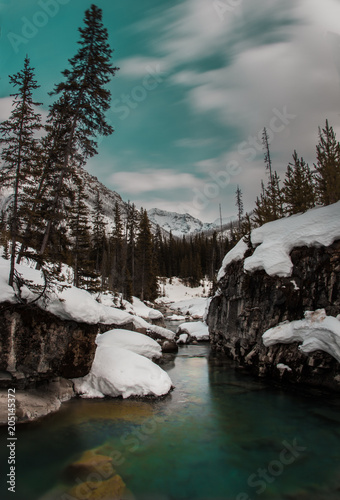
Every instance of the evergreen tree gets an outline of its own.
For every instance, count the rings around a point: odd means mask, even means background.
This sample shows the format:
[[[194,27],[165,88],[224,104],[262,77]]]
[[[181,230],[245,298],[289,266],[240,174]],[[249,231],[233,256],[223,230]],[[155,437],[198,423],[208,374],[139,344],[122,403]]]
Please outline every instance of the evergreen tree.
[[[72,213],[69,218],[72,240],[73,238],[72,253],[72,265],[74,273],[74,278],[73,282],[74,286],[81,288],[85,288],[91,291],[99,291],[99,283],[98,274],[95,273],[95,267],[94,262],[90,259],[91,247],[90,230],[87,215],[87,208],[84,202],[85,198],[83,183],[77,179],[77,191]]]
[[[321,130],[319,126],[319,142],[316,148],[317,154],[317,162],[315,166],[316,172],[315,177],[318,197],[320,202],[324,205],[335,203],[340,199],[340,144],[337,142],[335,133],[331,125],[330,127],[327,119],[326,121],[325,128]]]
[[[129,270],[130,275],[132,292],[131,293],[133,296],[136,283],[135,268],[136,255],[135,254],[136,239],[138,230],[139,219],[139,215],[137,210],[134,204],[128,203],[127,212],[126,228],[127,234],[127,267]]]
[[[92,224],[93,228],[92,233],[92,245],[94,257],[95,267],[98,274],[101,270],[101,264],[104,256],[106,243],[105,230],[106,225],[104,221],[103,212],[103,205],[101,200],[99,191],[97,189],[95,200],[92,219]]]
[[[39,87],[34,77],[34,70],[30,65],[29,57],[26,57],[23,70],[10,77],[10,82],[14,87],[18,87],[17,93],[11,95],[14,97],[13,108],[10,118],[0,125],[0,143],[3,149],[1,155],[5,169],[2,173],[5,177],[13,172],[13,189],[14,191],[12,212],[10,228],[11,238],[11,255],[10,264],[9,285],[13,286],[14,275],[15,271],[15,257],[21,222],[19,215],[19,206],[20,190],[25,182],[29,182],[30,175],[32,176],[33,163],[38,151],[37,141],[34,135],[41,127],[41,115],[35,112],[34,107],[41,104],[33,101],[33,91]]]
[[[136,247],[137,260],[136,261],[136,273],[138,277],[137,286],[137,293],[141,300],[146,300],[153,301],[157,296],[157,286],[158,288],[157,277],[154,268],[153,255],[152,246],[153,248],[153,243],[149,220],[147,215],[147,211],[142,209],[142,211]]]
[[[265,127],[263,130],[262,137],[262,141],[264,152],[264,160],[266,168],[269,174],[269,179],[271,182],[272,176],[272,164],[270,151],[269,144],[269,139],[268,135],[267,130]]]
[[[237,186],[236,195],[236,204],[238,216],[238,231],[240,235],[241,233],[241,228],[243,212],[243,207],[242,192],[239,186]]]
[[[97,153],[97,143],[95,139],[97,134],[107,136],[113,133],[113,128],[106,122],[104,114],[109,108],[111,93],[105,87],[118,69],[113,67],[110,61],[112,52],[107,42],[108,34],[102,23],[102,10],[93,5],[85,12],[85,27],[79,29],[80,34],[79,49],[76,55],[69,61],[71,69],[67,69],[62,73],[66,80],[56,85],[52,95],[60,95],[59,99],[51,109],[67,101],[66,110],[68,117],[71,113],[72,118],[67,129],[67,138],[53,201],[51,205],[53,211],[57,210],[63,184],[68,172],[70,162],[75,150],[85,158],[91,157]],[[50,219],[47,224],[40,252],[44,253],[49,240],[53,219]]]
[[[287,213],[291,215],[296,213],[303,212],[315,206],[316,199],[315,190],[313,179],[313,175],[308,165],[301,156],[299,159],[295,149],[293,156],[293,163],[289,163],[284,181],[283,195]]]
[[[123,260],[124,231],[123,224],[121,218],[121,214],[120,207],[117,201],[116,201],[114,209],[114,222],[115,226],[112,233],[111,240],[111,253],[110,251],[111,259],[111,285],[114,290],[122,292],[122,286],[124,281],[125,273],[125,266]]]

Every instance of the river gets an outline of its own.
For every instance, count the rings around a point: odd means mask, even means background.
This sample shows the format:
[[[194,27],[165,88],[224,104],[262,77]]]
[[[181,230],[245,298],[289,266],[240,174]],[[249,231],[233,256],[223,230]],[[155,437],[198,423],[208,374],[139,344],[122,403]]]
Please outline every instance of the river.
[[[177,355],[168,355],[163,367],[168,371],[175,387],[171,394],[161,400],[86,400],[76,399],[64,404],[59,412],[39,421],[17,427],[16,494],[8,492],[1,499],[30,500],[71,499],[61,493],[74,486],[65,475],[66,466],[76,460],[83,451],[99,447],[102,453],[114,457],[115,468],[138,500],[340,500],[340,405],[335,397],[286,391],[270,385],[234,368],[230,360],[211,354],[209,344],[181,346]],[[6,491],[4,476],[8,468],[6,463],[5,429],[1,429],[1,453],[2,491]]]

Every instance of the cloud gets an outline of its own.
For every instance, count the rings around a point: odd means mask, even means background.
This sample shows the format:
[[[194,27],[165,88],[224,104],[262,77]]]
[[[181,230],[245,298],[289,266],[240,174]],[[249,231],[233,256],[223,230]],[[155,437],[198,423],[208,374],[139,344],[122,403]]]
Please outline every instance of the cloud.
[[[126,193],[133,194],[157,191],[168,191],[174,189],[182,190],[200,185],[202,181],[191,174],[187,173],[179,173],[171,169],[157,169],[149,168],[141,171],[131,172],[117,172],[110,176],[109,181],[115,188],[117,190]]]
[[[150,73],[150,68],[156,68],[159,73],[165,73],[170,69],[169,63],[165,59],[141,56],[137,56],[128,58],[119,61],[120,75],[124,77],[141,77],[141,78]]]
[[[8,119],[10,115],[12,110],[12,106],[13,98],[11,97],[2,97],[4,98],[0,98],[0,122],[1,122]]]

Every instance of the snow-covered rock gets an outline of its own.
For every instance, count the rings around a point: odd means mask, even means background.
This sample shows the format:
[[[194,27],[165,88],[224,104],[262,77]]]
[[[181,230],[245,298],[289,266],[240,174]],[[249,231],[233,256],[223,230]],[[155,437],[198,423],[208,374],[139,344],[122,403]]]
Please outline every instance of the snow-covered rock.
[[[320,350],[324,351],[331,355],[340,363],[340,321],[336,318],[331,316],[327,316],[324,309],[320,309],[311,313],[310,311],[305,312],[305,319],[291,322],[285,322],[280,324],[275,327],[268,330],[262,336],[263,342],[265,346],[270,346],[278,343],[282,343],[286,344],[298,341],[303,343],[298,347],[301,351],[307,354]]]
[[[222,262],[222,265],[218,273],[217,277],[217,281],[218,281],[224,277],[226,268],[231,262],[238,261],[243,259],[246,251],[247,251],[248,247],[246,243],[243,238],[225,255],[225,256]]]
[[[138,298],[133,296],[132,300],[131,309],[128,311],[135,315],[139,316],[145,319],[155,320],[157,319],[161,319],[163,318],[163,314],[159,311],[148,306]],[[126,303],[128,302],[124,301],[124,305],[128,304]]]
[[[188,339],[190,338],[188,334],[187,333],[183,333],[181,334],[180,334],[178,339],[177,340],[177,344],[184,344],[188,343]]]
[[[105,345],[98,345],[92,367],[90,372],[87,376],[77,379],[73,379],[75,390],[78,394],[85,398],[101,398],[105,396],[129,398],[131,396],[161,396],[167,394],[170,390],[172,385],[171,380],[167,373],[157,365],[147,358],[129,350],[114,346],[111,348]]]
[[[206,311],[207,303],[210,299],[199,297],[201,298],[194,298],[177,302],[171,304],[170,309],[180,311],[184,315],[188,315],[195,319],[202,319]]]
[[[97,336],[96,343],[98,346],[115,347],[115,346],[127,349],[138,354],[151,359],[161,357],[161,347],[157,342],[146,335],[128,330],[120,329],[113,329]]]
[[[209,341],[209,335],[208,326],[202,322],[201,321],[198,321],[194,322],[188,322],[181,324],[178,328],[177,332],[182,334],[183,333],[189,334],[191,338],[192,337],[199,341]]]
[[[255,249],[254,253],[244,261],[244,270],[248,272],[264,269],[268,275],[286,277],[291,275],[293,265],[290,258],[290,252],[295,248],[306,246],[329,246],[340,237],[340,201],[332,205],[312,209],[302,214],[295,215],[267,223],[251,232],[251,242]],[[225,268],[232,261],[242,260],[247,247],[242,239],[225,257],[218,275],[219,281],[225,274]]]
[[[166,319],[170,321],[184,321],[186,318],[186,316],[174,314],[171,315],[166,318]]]
[[[276,366],[278,369],[279,370],[282,372],[286,371],[286,369],[289,373],[290,372],[293,370],[287,365],[282,363],[278,363]]]

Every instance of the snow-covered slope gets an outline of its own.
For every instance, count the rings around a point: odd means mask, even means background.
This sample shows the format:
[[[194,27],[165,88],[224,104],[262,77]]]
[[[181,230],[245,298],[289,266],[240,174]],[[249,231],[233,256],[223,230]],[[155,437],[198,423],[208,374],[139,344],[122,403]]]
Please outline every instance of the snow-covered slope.
[[[160,227],[169,232],[171,231],[173,235],[179,237],[204,231],[217,229],[217,225],[213,223],[205,223],[187,213],[185,214],[181,214],[153,208],[148,211],[149,218],[154,224],[158,224]]]

